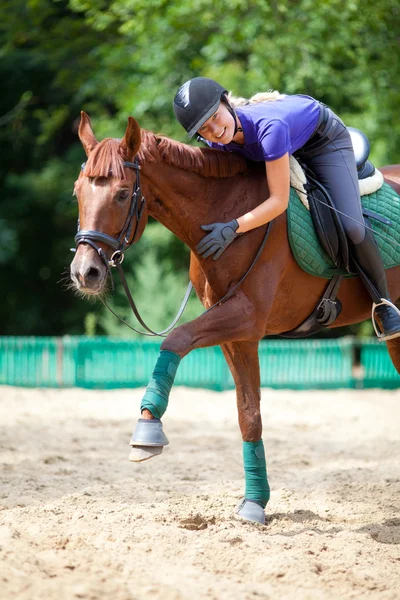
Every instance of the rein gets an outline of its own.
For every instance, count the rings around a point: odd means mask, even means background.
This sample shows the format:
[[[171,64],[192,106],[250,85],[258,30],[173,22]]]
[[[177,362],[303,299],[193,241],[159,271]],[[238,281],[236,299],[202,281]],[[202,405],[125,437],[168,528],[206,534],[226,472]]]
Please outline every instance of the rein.
[[[101,301],[112,314],[133,331],[142,335],[153,337],[166,337],[167,333],[173,329],[181,317],[187,305],[193,287],[190,281],[179,311],[170,325],[161,332],[155,332],[146,325],[140,315],[130,292],[122,266],[125,251],[134,244],[145,204],[145,199],[140,188],[140,166],[135,158],[134,162],[124,161],[124,167],[136,170],[136,179],[133,190],[129,210],[123,227],[117,238],[96,230],[81,230],[78,217],[78,227],[75,239],[76,248],[71,249],[74,253],[81,243],[87,243],[94,248],[104,263],[111,280],[113,294],[115,290],[111,269],[116,268],[132,311],[139,322],[147,331],[141,331],[133,327],[113,311],[102,297]],[[201,314],[205,314],[228,299],[244,281],[254,267],[266,243],[271,223],[268,223],[262,242],[252,263],[238,283],[219,300]],[[103,249],[96,244],[96,242],[104,243],[114,251],[109,260]],[[134,216],[136,219],[135,229],[131,241],[129,242],[132,232]],[[86,163],[82,163],[81,169],[84,171]]]

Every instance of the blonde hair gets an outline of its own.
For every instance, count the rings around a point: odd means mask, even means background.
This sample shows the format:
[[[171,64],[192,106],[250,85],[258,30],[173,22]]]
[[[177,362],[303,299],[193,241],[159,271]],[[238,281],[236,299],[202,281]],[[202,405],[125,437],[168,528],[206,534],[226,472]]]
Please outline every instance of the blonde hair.
[[[254,95],[249,99],[241,97],[235,97],[230,91],[228,94],[228,100],[232,106],[236,107],[251,104],[274,101],[279,100],[284,98],[286,96],[275,90],[270,90],[266,92],[259,92]]]

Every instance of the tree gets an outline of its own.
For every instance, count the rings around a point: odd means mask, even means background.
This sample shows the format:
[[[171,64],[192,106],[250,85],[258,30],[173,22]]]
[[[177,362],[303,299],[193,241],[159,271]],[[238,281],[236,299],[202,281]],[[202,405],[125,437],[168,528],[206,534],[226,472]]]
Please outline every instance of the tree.
[[[71,258],[68,249],[73,243],[77,207],[71,201],[73,182],[85,157],[76,136],[80,109],[91,114],[98,138],[123,135],[128,114],[136,117],[142,127],[185,141],[185,134],[173,117],[171,102],[177,87],[188,78],[199,75],[214,77],[238,95],[246,96],[271,87],[287,93],[309,93],[330,105],[349,124],[363,128],[372,140],[374,161],[378,164],[399,162],[400,126],[397,107],[400,91],[399,41],[400,9],[397,0],[348,0],[269,0],[222,0],[217,3],[206,0],[112,0],[108,2],[101,0],[5,0],[0,7],[1,75],[4,90],[0,98],[0,203],[0,256],[1,278],[5,290],[0,307],[0,332],[4,334],[46,334],[83,333],[85,326],[92,332],[122,331],[109,321],[100,305],[78,301],[58,283]],[[188,254],[179,242],[159,229],[158,224],[150,224],[140,244],[147,247],[146,259],[138,260],[136,251],[132,249],[132,284],[140,281],[145,270],[166,283],[160,299],[154,327],[163,327],[179,300],[166,290],[186,289]],[[145,284],[140,287],[139,302],[145,304]],[[118,307],[124,302],[118,292],[115,301]]]

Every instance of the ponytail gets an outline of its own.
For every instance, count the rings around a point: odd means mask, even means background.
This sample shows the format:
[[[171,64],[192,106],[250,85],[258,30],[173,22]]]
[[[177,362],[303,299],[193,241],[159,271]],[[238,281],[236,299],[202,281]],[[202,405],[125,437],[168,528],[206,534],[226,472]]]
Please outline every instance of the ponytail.
[[[229,102],[233,107],[237,107],[246,105],[279,100],[286,96],[282,94],[275,90],[271,90],[267,92],[261,92],[254,95],[249,99],[241,97],[235,97],[230,91],[227,97]]]

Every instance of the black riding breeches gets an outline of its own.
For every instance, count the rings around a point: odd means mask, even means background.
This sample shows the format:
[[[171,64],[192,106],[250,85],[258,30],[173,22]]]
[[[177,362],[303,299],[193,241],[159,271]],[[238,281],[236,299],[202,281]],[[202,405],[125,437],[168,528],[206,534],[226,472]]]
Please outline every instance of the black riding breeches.
[[[307,143],[299,150],[294,155],[307,165],[327,190],[331,197],[333,206],[344,214],[338,214],[347,235],[354,244],[358,244],[363,241],[366,233],[360,198],[357,170],[350,134],[340,118],[327,107],[324,107],[326,121],[322,127],[317,125],[316,131]]]

